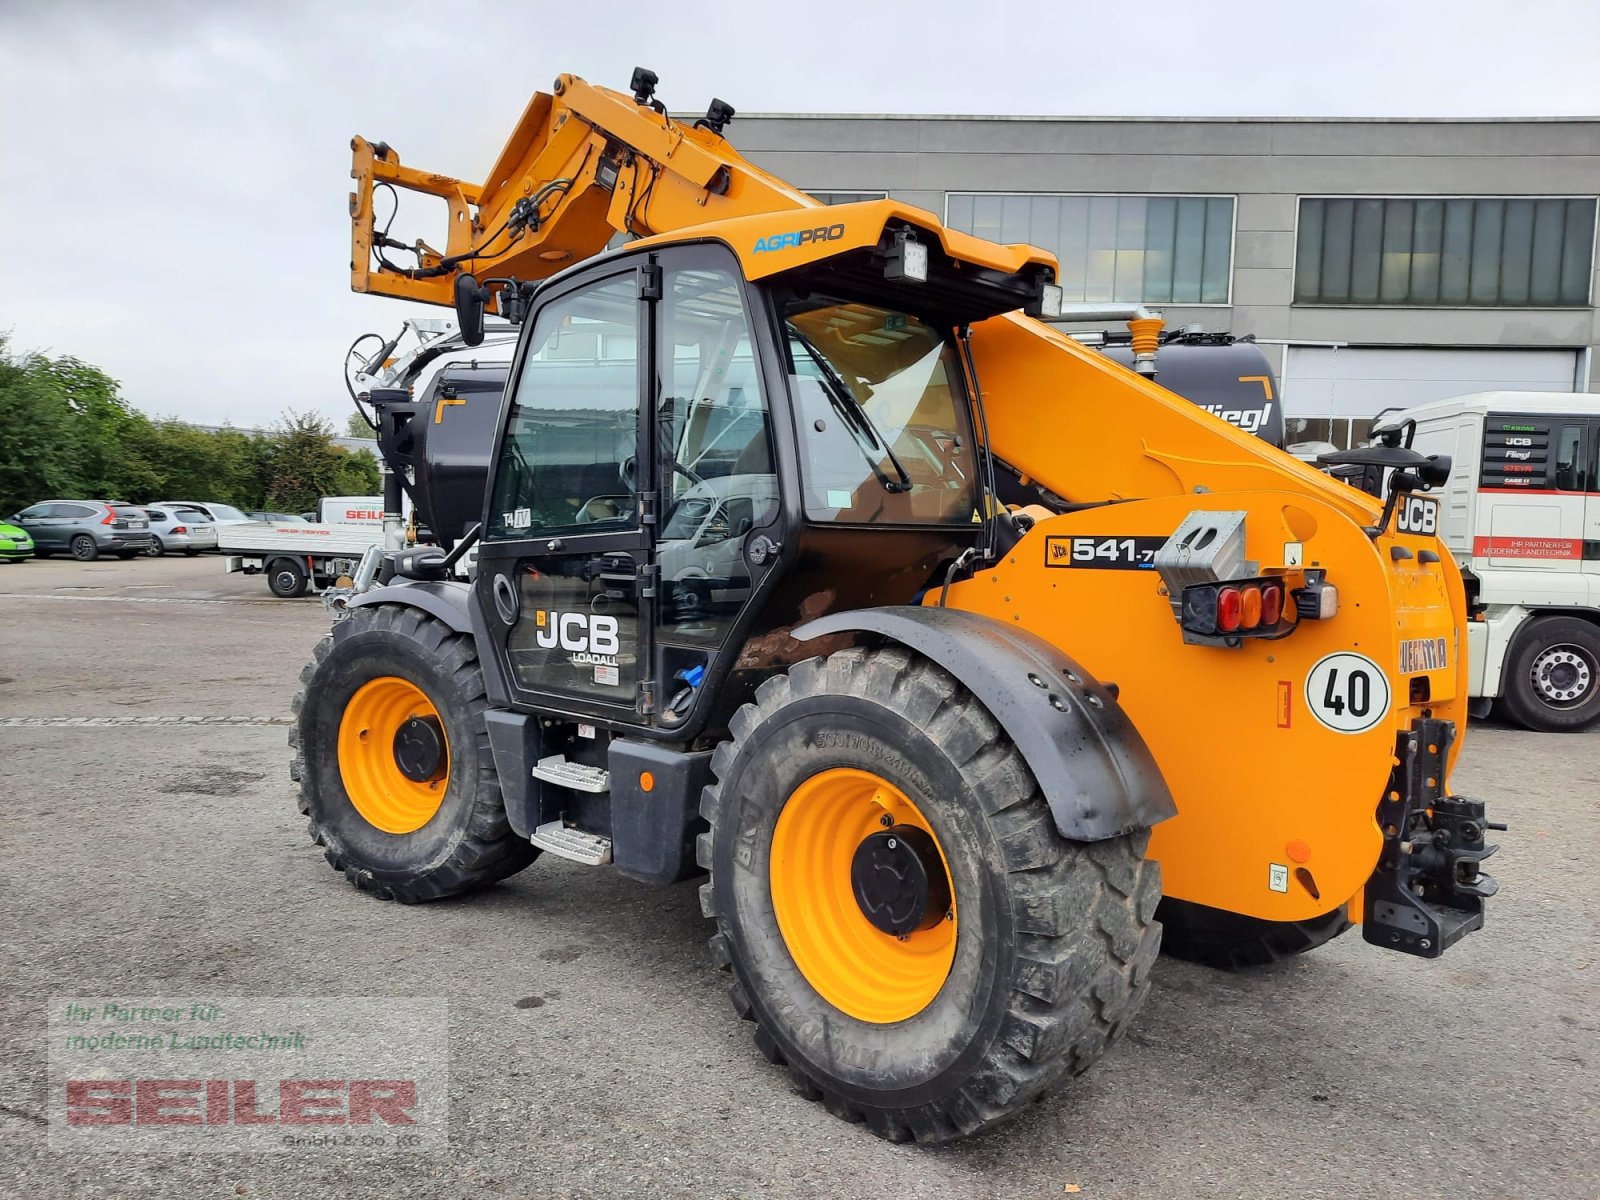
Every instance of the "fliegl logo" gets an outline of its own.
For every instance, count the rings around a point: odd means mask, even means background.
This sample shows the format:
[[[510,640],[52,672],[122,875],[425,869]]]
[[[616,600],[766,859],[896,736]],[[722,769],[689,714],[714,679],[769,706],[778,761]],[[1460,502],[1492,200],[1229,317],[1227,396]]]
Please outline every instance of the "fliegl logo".
[[[1204,404],[1199,407],[1248,433],[1258,433],[1266,423],[1270,415],[1273,405],[1269,402],[1259,409],[1232,409],[1220,404]]]
[[[616,667],[619,648],[619,625],[617,617],[551,610],[536,610],[535,642],[539,647],[549,649],[559,648],[572,652],[570,660],[573,665],[595,664]]]
[[[789,248],[796,248],[810,243],[843,239],[845,235],[845,225],[841,223],[829,226],[771,235],[757,240],[754,247],[756,253],[776,251]]]

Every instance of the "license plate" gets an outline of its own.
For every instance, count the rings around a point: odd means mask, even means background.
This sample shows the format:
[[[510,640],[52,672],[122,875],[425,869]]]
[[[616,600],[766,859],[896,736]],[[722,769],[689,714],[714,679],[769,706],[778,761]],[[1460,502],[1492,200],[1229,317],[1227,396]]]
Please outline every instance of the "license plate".
[[[1399,498],[1396,510],[1396,527],[1398,532],[1427,536],[1437,535],[1438,529],[1438,504],[1435,500],[1406,493]]]
[[[1401,674],[1409,674],[1448,668],[1448,641],[1443,636],[1433,638],[1407,639],[1401,641],[1399,658]]]

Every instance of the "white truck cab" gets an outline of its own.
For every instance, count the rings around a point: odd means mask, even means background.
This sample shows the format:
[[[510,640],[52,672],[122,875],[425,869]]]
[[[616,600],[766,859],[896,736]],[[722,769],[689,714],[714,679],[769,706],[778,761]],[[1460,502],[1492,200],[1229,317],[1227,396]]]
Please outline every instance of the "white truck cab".
[[[1473,619],[1468,629],[1472,697],[1499,700],[1510,716],[1531,728],[1554,731],[1579,729],[1600,718],[1600,395],[1533,392],[1482,392],[1430,403],[1385,418],[1385,422],[1415,421],[1414,450],[1453,457],[1450,481],[1439,491],[1441,534],[1465,572]]]

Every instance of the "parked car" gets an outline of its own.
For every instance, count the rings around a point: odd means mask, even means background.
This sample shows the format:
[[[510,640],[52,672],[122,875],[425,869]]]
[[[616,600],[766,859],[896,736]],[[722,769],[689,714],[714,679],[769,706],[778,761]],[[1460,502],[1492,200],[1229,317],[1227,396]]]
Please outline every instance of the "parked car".
[[[293,523],[303,520],[302,516],[278,512],[247,510],[245,515],[253,521],[272,523]]]
[[[125,559],[147,551],[152,544],[148,518],[142,509],[121,503],[92,500],[55,501],[39,502],[8,520],[30,534],[40,558],[63,552],[80,561],[93,561],[103,553],[114,553]]]
[[[180,551],[187,556],[196,556],[203,550],[215,550],[218,544],[215,526],[208,516],[195,508],[148,508],[144,510],[149,518],[152,537],[149,553],[157,557],[169,551]]]
[[[0,521],[0,562],[17,562],[32,557],[34,550],[34,543],[27,531],[13,524]]]
[[[247,523],[254,519],[242,511],[230,505],[213,502],[202,502],[171,500],[154,501],[154,507],[173,509],[181,508],[195,510],[207,516],[214,525]]]

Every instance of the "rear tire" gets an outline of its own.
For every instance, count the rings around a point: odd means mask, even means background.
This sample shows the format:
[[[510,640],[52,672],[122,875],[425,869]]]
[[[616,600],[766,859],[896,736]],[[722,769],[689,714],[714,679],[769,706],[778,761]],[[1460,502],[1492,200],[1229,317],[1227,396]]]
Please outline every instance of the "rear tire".
[[[732,740],[718,747],[701,809],[711,829],[698,840],[700,862],[712,875],[702,890],[702,908],[718,925],[710,944],[715,962],[734,976],[729,990],[738,1015],[755,1023],[755,1045],[774,1064],[785,1065],[800,1093],[889,1140],[938,1142],[1000,1121],[1094,1062],[1125,1029],[1145,998],[1159,945],[1159,866],[1143,857],[1147,832],[1089,844],[1063,839],[1029,769],[990,713],[948,673],[900,648],[871,651],[856,648],[800,664],[765,682],[731,721]],[[918,985],[910,1014],[868,1011],[877,992],[862,990],[861,1015],[852,1012],[850,982],[907,978],[892,969],[919,954],[917,940],[945,928],[936,920],[901,939],[870,929],[864,910],[843,903],[855,881],[821,871],[791,879],[797,864],[831,860],[788,852],[796,844],[780,822],[795,805],[809,805],[819,778],[868,775],[909,800],[932,834],[952,892],[953,947],[926,997]],[[790,944],[778,909],[814,898]],[[870,807],[853,829],[878,831]]]
[[[135,550],[120,550],[116,552],[118,558],[123,561],[130,561],[141,552]]]
[[[69,544],[71,556],[76,560],[82,562],[93,562],[99,557],[98,547],[92,536],[81,534],[73,537]]]
[[[293,704],[291,777],[299,786],[299,810],[308,817],[311,839],[325,848],[326,860],[354,886],[382,898],[414,903],[467,892],[505,878],[530,864],[539,851],[509,827],[483,714],[488,700],[472,640],[407,606],[379,605],[356,609],[318,643]],[[354,756],[341,754],[353,744],[345,721],[359,708],[358,694],[366,685],[396,680],[421,694],[441,725],[447,757],[433,814],[405,832],[388,832],[373,820],[403,829],[414,821],[385,821],[385,813],[405,813],[412,789],[402,781],[384,795]],[[388,753],[385,737],[378,737],[376,749]]]
[[[1168,897],[1162,899],[1157,915],[1163,926],[1162,953],[1211,967],[1228,970],[1267,965],[1323,945],[1352,927],[1344,905],[1322,916],[1299,922],[1273,922]]]
[[[191,558],[198,556],[200,552],[198,548],[185,548],[183,551],[184,556]]]
[[[298,598],[306,595],[310,583],[308,574],[304,566],[294,559],[286,558],[279,558],[272,561],[267,569],[269,591],[281,598]]]
[[[1583,619],[1567,616],[1547,616],[1530,621],[1518,637],[1505,665],[1502,702],[1509,716],[1527,728],[1545,732],[1569,732],[1581,730],[1600,719],[1600,628]]]

